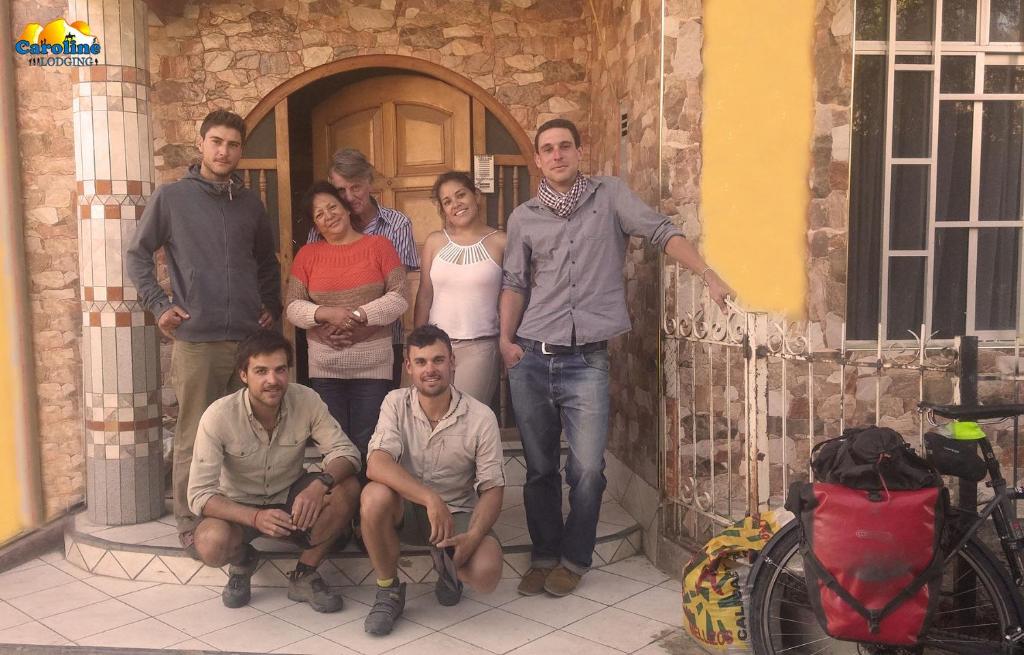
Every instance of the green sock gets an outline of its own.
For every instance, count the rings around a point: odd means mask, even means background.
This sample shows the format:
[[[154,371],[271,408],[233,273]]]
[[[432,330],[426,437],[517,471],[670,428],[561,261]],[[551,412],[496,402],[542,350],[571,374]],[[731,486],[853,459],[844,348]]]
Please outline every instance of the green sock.
[[[389,588],[393,585],[395,581],[394,577],[386,579],[377,579],[377,586],[381,588]]]

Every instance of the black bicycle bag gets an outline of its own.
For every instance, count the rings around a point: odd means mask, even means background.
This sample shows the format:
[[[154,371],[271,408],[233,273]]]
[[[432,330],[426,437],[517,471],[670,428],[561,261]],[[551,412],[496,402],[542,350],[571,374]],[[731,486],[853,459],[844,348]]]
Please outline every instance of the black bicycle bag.
[[[955,476],[973,482],[978,482],[985,478],[988,472],[985,462],[978,454],[975,442],[971,441],[958,441],[937,433],[929,432],[924,435],[924,448],[927,461],[941,474]]]
[[[949,498],[938,474],[892,430],[873,427],[846,431],[842,437],[823,443],[813,451],[812,468],[820,482],[793,484],[785,506],[797,515],[801,531],[801,550],[809,602],[823,631],[835,639],[888,645],[913,646],[930,627],[939,597],[943,561],[940,543]]]

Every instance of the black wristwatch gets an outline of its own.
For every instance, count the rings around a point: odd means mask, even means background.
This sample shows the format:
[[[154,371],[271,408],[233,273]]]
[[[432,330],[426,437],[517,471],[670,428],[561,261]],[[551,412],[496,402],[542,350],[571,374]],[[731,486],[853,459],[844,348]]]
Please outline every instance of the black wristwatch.
[[[334,487],[335,481],[332,475],[326,472],[322,472],[316,475],[316,479],[323,483],[326,487],[328,491]]]

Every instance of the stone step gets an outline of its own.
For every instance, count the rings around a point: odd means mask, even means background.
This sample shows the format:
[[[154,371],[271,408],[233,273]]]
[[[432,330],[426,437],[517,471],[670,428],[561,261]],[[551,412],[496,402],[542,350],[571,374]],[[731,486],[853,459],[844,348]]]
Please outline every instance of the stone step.
[[[125,579],[176,584],[223,585],[227,577],[226,569],[207,567],[189,557],[179,545],[174,520],[169,511],[159,520],[136,525],[111,527],[92,524],[85,513],[79,513],[65,535],[65,557],[72,564],[92,574]],[[505,562],[505,577],[516,577],[524,573],[529,566],[531,548],[522,497],[525,468],[521,455],[506,450],[506,486],[502,511],[493,529],[502,542]],[[636,522],[612,496],[606,495],[598,528],[598,537],[594,552],[594,566],[609,564],[642,551],[642,531]],[[287,586],[284,573],[293,570],[299,550],[288,543],[273,539],[259,538],[252,543],[260,550],[264,560],[253,579],[253,584],[259,586]],[[353,544],[348,544],[345,548],[330,554],[321,567],[321,572],[332,585],[363,584],[373,573],[368,557]],[[433,573],[428,549],[404,545],[399,565],[401,578],[408,582],[432,582]],[[567,488],[563,488],[563,514],[568,510]]]

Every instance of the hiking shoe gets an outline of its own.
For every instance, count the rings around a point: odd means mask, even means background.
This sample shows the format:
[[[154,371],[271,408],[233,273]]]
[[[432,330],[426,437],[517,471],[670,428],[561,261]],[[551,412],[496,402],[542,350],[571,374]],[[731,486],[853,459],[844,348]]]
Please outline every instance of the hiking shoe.
[[[396,620],[401,616],[405,604],[406,584],[397,582],[397,577],[390,587],[377,589],[375,602],[364,622],[364,631],[370,634],[382,636],[390,633]]]
[[[550,572],[545,581],[543,587],[546,592],[552,595],[560,597],[570,594],[577,586],[582,576],[575,573],[563,566],[558,566]]]
[[[439,603],[444,606],[454,606],[459,602],[462,596],[463,588],[462,582],[458,580],[456,568],[452,559],[454,548],[450,547],[440,549],[432,546],[430,550],[433,561],[433,565],[438,574],[438,579],[435,585],[435,595]]]
[[[329,587],[317,571],[302,573],[294,570],[287,575],[290,581],[287,594],[288,599],[299,602],[307,602],[316,612],[327,613],[336,612],[342,609],[343,599],[341,595],[330,591]]]
[[[552,570],[551,568],[535,567],[531,567],[528,571],[522,578],[518,586],[517,590],[520,595],[529,596],[533,596],[541,594],[544,590],[545,582]]]
[[[222,601],[225,606],[233,609],[242,607],[248,604],[251,598],[251,578],[256,569],[259,562],[258,552],[253,546],[246,544],[246,559],[240,564],[230,564],[229,569],[229,579],[222,592]]]

